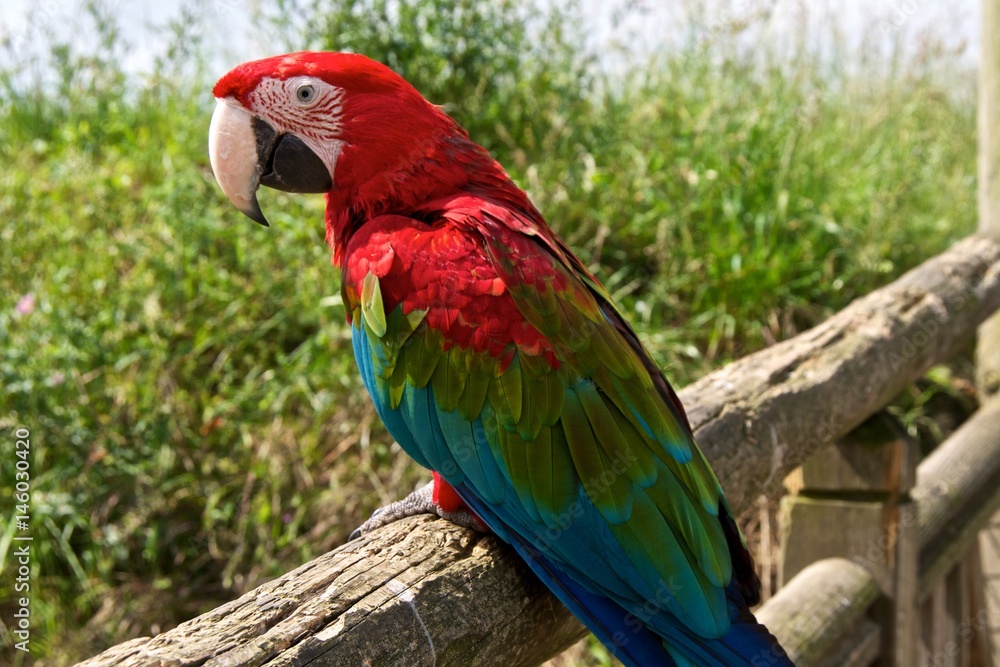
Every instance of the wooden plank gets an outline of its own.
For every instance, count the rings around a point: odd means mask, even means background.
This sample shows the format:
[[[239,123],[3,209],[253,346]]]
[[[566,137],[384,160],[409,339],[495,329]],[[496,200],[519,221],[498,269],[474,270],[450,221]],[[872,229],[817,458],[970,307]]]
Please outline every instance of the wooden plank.
[[[966,559],[962,559],[946,577],[945,593],[946,601],[946,621],[945,625],[946,651],[950,659],[949,664],[955,667],[967,667],[966,661],[968,642],[960,639],[958,629],[967,618],[968,602],[964,563]]]
[[[210,613],[152,639],[144,637],[113,648],[84,665],[156,665],[181,661],[198,663],[216,655],[216,664],[250,664],[268,659],[295,660],[324,653],[349,665],[364,661],[369,646],[409,651],[409,662],[428,639],[417,620],[419,614],[437,651],[464,651],[465,664],[493,664],[502,655],[504,664],[536,664],[583,635],[581,626],[519,564],[515,555],[492,540],[429,517],[417,517],[392,525],[363,540],[355,541]],[[830,636],[865,613],[879,593],[874,578],[859,565],[847,562],[849,575],[825,577],[826,568],[805,571],[758,612],[803,665],[816,664],[838,641]],[[968,521],[967,499],[984,498],[983,488],[998,489],[990,472],[1000,457],[969,457],[967,447],[983,455],[983,439],[998,438],[1000,429],[987,427],[1000,415],[999,400],[985,406],[920,466],[915,494],[920,514],[920,539],[932,543],[956,522]],[[386,594],[392,580],[413,586],[398,589],[414,596]],[[814,596],[828,606],[814,610],[804,598]],[[388,620],[370,626],[356,622],[359,617]],[[423,614],[430,607],[447,616]],[[931,551],[948,560],[949,550]],[[352,654],[339,650],[353,641]],[[925,574],[921,578],[923,585],[935,580]],[[921,635],[927,637],[929,624],[925,622]],[[928,562],[930,571],[944,566]],[[396,638],[387,648],[385,636]]]
[[[888,553],[895,548],[883,531],[884,505],[877,501],[862,502],[839,499],[819,499],[804,495],[782,498],[781,580],[783,585],[814,562],[827,558],[838,557],[848,558],[868,568],[884,591],[889,589],[890,581],[887,565],[889,558]]]
[[[920,456],[919,444],[909,437],[898,421],[883,413],[877,413],[841,439],[822,448],[802,466],[801,484],[803,491],[809,493],[826,492],[844,494],[851,491],[880,492],[892,495],[906,494],[916,484],[915,473]]]
[[[987,633],[988,620],[981,605],[982,599],[982,580],[974,574],[980,570],[977,545],[963,560],[938,582],[922,606],[922,643],[919,664],[946,667],[993,667]]]
[[[985,634],[990,638],[992,656],[1000,656],[1000,510],[992,516],[989,524],[980,534],[981,563],[984,582],[983,591],[987,616],[987,626]]]
[[[957,576],[957,580],[955,584],[958,589],[953,595],[957,600],[958,613],[957,617],[958,625],[954,639],[959,645],[959,657],[958,664],[962,667],[972,667],[972,645],[974,638],[974,633],[970,632],[963,633],[963,628],[970,627],[969,622],[974,613],[970,591],[970,587],[972,579],[969,564],[969,558],[965,557],[955,569]]]
[[[969,632],[970,650],[970,667],[993,667],[993,653],[990,634],[989,611],[986,604],[986,588],[981,556],[981,550],[979,544],[975,543],[971,549],[966,562],[967,582],[966,582],[970,607],[968,611],[967,629],[959,633]]]
[[[923,633],[928,636],[929,643],[928,648],[929,664],[938,667],[950,667],[947,658],[945,647],[950,635],[948,631],[946,579],[942,579],[935,588],[931,595],[931,614],[930,621]]]
[[[967,553],[979,529],[1000,503],[1000,400],[988,403],[920,465],[917,475],[918,485],[913,489],[914,506],[901,510],[899,526],[910,531],[908,539],[921,545],[924,557],[918,590],[900,590],[898,594],[912,600],[929,595],[929,587],[935,587],[931,598],[921,607],[920,648],[911,648],[919,653],[920,664],[956,664],[966,648],[956,634],[961,627],[963,637],[968,634],[968,613],[961,610],[969,605],[954,597],[960,589],[953,574],[950,590],[943,579]],[[844,503],[841,508],[831,506],[844,525],[862,526],[861,535],[866,534],[863,528],[867,521],[857,503],[822,499],[828,504]],[[792,501],[800,517],[808,515],[817,499],[806,497]],[[884,638],[898,665],[910,664],[904,654],[897,654],[890,635]],[[829,549],[820,531],[815,534],[819,544],[805,547],[822,550]],[[905,573],[895,570],[896,586],[907,586]],[[871,544],[872,537],[856,539],[855,552],[863,544]],[[913,632],[912,627],[901,621],[898,632]],[[885,552],[877,549],[875,555],[869,554],[869,565]],[[912,567],[912,554],[905,560],[896,565]],[[821,526],[832,526],[828,516]],[[899,609],[904,611],[908,604],[901,602]],[[913,602],[909,608],[917,609]]]
[[[897,535],[894,566],[892,570],[892,596],[884,605],[884,611],[880,618],[886,637],[884,663],[899,667],[909,667],[917,663],[917,649],[919,642],[920,625],[918,595],[919,569],[919,527],[916,502],[906,501],[897,505],[898,517],[896,525]]]
[[[931,630],[934,626],[934,598],[933,592],[920,603],[919,611],[920,617],[920,635],[918,647],[919,666],[930,665],[930,657],[933,652],[933,644]]]

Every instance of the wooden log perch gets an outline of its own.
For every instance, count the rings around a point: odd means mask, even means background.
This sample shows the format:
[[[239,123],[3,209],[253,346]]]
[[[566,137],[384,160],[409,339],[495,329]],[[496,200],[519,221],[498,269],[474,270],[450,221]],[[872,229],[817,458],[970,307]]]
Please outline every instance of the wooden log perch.
[[[758,619],[772,630],[781,629],[777,635],[792,661],[800,667],[811,667],[819,665],[868,665],[879,652],[880,629],[867,615],[867,611],[879,596],[879,587],[871,573],[860,565],[842,558],[830,558],[815,562],[803,570],[758,612]],[[855,639],[844,653],[836,650],[838,643],[847,635]],[[830,659],[831,654],[836,655],[835,661]],[[863,654],[868,660],[859,659]],[[849,654],[854,659],[846,659]]]
[[[582,627],[522,564],[514,551],[499,546],[495,537],[477,533],[424,514],[399,521],[363,538],[352,541],[241,597],[157,637],[137,639],[118,645],[82,665],[205,665],[215,667],[264,664],[287,667],[306,665],[494,666],[498,664],[537,665],[582,637]]]
[[[488,665],[533,666],[554,655],[585,634],[581,625],[546,591],[504,544],[428,517],[418,517],[394,524],[327,554],[227,604],[153,638],[141,638],[124,643],[80,664],[89,665]],[[775,492],[784,477],[823,445],[842,436],[879,409],[935,363],[945,360],[971,339],[978,325],[1000,306],[1000,241],[971,236],[888,286],[860,299],[816,328],[717,371],[679,392],[700,443],[716,470],[736,511],[746,507],[760,492]]]
[[[784,477],[826,444],[847,434],[925,373],[932,366],[948,359],[971,340],[978,324],[1000,308],[1000,240],[973,236],[912,270],[888,286],[859,299],[823,323],[787,341],[741,359],[697,381],[680,392],[699,443],[720,478],[732,505],[739,511],[761,493],[777,493]]]

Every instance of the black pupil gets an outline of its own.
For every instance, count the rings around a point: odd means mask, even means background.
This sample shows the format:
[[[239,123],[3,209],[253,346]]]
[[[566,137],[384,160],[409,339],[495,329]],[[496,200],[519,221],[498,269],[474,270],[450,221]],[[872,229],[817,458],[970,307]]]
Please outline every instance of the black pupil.
[[[300,99],[305,100],[311,99],[312,92],[310,88],[304,87],[299,90],[299,95]]]

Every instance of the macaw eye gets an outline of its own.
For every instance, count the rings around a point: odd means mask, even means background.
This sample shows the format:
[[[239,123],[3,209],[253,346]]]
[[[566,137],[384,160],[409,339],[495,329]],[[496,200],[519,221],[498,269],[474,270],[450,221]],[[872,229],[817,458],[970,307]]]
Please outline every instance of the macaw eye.
[[[308,104],[314,101],[316,97],[316,91],[313,85],[309,84],[303,84],[296,89],[296,97],[299,102],[304,104]]]

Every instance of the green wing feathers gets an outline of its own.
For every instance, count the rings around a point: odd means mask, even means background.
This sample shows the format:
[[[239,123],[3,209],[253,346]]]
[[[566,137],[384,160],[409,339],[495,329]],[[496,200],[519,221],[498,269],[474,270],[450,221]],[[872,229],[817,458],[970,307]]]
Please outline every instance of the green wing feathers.
[[[397,409],[407,393],[430,387],[437,418],[450,440],[436,445],[449,448],[450,458],[488,502],[502,503],[505,488],[512,488],[521,507],[540,528],[564,528],[582,489],[651,588],[666,584],[680,605],[694,616],[715,618],[721,628],[728,622],[723,589],[731,576],[730,552],[718,516],[722,489],[677,412],[651,375],[647,354],[633,337],[622,334],[623,320],[597,282],[569,268],[535,239],[519,237],[501,245],[486,244],[488,256],[525,322],[546,337],[550,350],[524,350],[512,345],[501,358],[452,344],[425,320],[426,309],[406,312],[402,302],[386,313],[378,278],[370,273],[361,284],[352,322],[374,334],[372,348],[391,409]],[[475,442],[475,422],[481,423],[493,452],[485,453],[472,446],[456,451],[455,442]]]

